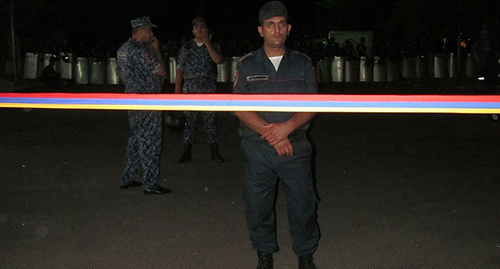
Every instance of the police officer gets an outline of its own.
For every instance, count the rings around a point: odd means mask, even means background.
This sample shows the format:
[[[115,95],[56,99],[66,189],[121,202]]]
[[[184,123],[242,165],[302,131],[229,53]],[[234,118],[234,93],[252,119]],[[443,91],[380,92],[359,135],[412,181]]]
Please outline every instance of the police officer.
[[[245,197],[245,210],[248,228],[253,247],[257,252],[259,263],[258,268],[273,268],[273,253],[278,251],[274,206],[277,177],[282,182],[287,201],[290,231],[293,238],[293,250],[298,257],[299,268],[316,268],[313,259],[313,254],[317,248],[319,237],[319,228],[316,218],[317,197],[314,189],[311,164],[312,147],[306,136],[306,131],[315,113],[302,112],[298,113],[284,112],[235,112],[241,122],[239,132],[243,139],[241,145],[246,156]],[[234,93],[255,94],[283,93],[306,94],[317,93],[317,85],[311,59],[302,53],[287,49],[284,44],[291,28],[285,6],[280,1],[271,1],[264,4],[260,10],[258,32],[263,38],[263,47],[241,58],[237,65]]]
[[[160,157],[162,138],[162,122],[161,111],[139,111],[133,110],[128,112],[130,128],[130,135],[127,147],[125,169],[120,184],[121,189],[143,186],[144,194],[162,194],[171,193],[170,189],[164,188],[158,185]],[[161,92],[162,80],[166,74],[159,47],[159,43],[152,31],[152,27],[157,27],[152,24],[149,17],[145,16],[131,20],[132,36],[119,47],[117,54],[117,72],[120,78],[125,84],[125,93],[153,94]],[[144,183],[138,182],[134,180],[137,170],[142,170]]]
[[[194,38],[183,45],[179,52],[177,66],[175,86],[175,93],[216,93],[217,64],[223,63],[220,45],[211,41],[211,34],[207,28],[205,18],[197,17],[192,20],[192,31]],[[209,111],[200,112],[194,111],[185,111],[186,125],[183,132],[182,142],[184,146],[184,152],[177,162],[182,163],[191,160],[192,156],[191,149],[195,139],[198,117],[200,115],[203,121],[204,129],[207,135],[207,140],[211,148],[211,158],[220,163],[225,161],[219,153],[218,146],[219,141],[217,133],[215,118],[215,112]]]

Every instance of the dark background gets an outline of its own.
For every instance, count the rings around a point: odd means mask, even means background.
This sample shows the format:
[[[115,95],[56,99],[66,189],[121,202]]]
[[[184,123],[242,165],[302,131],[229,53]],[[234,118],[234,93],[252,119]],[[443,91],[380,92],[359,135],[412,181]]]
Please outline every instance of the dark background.
[[[214,39],[222,42],[247,40],[259,42],[256,28],[259,8],[265,1],[243,1],[211,0],[182,1],[148,0],[143,1],[127,0],[122,1],[110,0],[14,0],[14,15],[17,49],[21,56],[25,51],[42,52],[49,52],[53,50],[70,49],[80,54],[111,54],[116,51],[116,47],[130,36],[130,19],[148,14],[159,27],[154,33],[163,43],[191,36],[191,18],[201,15],[206,18],[210,27],[215,30]],[[498,32],[500,3],[498,0],[444,0],[440,1],[428,0],[327,0],[293,1],[283,0],[289,12],[292,28],[291,41],[297,40],[301,41],[321,37],[326,37],[329,30],[374,30],[374,43],[394,41],[412,43],[427,49],[440,46],[434,44],[441,42],[446,37],[449,43],[458,38],[476,40],[481,25],[488,24]],[[0,3],[0,33],[4,38],[0,42],[4,57],[9,57],[10,45],[10,0]],[[456,48],[456,41],[450,49]]]

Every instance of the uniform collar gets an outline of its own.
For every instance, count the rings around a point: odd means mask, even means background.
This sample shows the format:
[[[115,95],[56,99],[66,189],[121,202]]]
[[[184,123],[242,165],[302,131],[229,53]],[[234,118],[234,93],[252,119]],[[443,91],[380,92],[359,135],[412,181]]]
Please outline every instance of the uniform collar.
[[[256,56],[256,61],[262,61],[262,62],[267,60],[268,58],[265,51],[264,46],[263,46],[257,51]],[[285,47],[285,50],[282,61],[283,60],[286,59],[288,54],[289,54],[289,51],[287,47]]]
[[[201,45],[203,46],[198,46],[194,38],[193,38],[190,43],[192,47],[193,45],[193,47],[200,48],[202,47],[206,44]]]
[[[138,40],[134,38],[130,37],[129,40],[134,43],[144,45],[146,45],[146,43],[141,42]]]

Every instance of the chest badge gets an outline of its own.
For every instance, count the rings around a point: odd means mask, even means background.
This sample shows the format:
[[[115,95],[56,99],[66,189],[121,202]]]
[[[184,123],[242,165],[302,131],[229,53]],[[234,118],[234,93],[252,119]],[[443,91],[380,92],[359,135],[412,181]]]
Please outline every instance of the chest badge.
[[[264,81],[269,80],[269,79],[268,75],[255,75],[253,76],[247,76],[247,80],[248,82],[257,81]]]

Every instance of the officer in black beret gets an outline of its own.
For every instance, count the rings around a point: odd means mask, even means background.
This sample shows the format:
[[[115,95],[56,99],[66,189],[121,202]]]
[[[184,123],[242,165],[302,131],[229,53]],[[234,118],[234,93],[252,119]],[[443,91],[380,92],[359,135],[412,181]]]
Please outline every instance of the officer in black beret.
[[[234,113],[241,119],[240,134],[243,138],[241,145],[246,156],[245,191],[245,206],[247,225],[253,247],[257,252],[259,262],[258,269],[266,269],[273,268],[273,253],[279,251],[276,234],[275,203],[278,177],[283,186],[287,201],[290,231],[293,239],[293,251],[297,255],[300,269],[316,268],[313,259],[313,254],[317,249],[319,237],[319,228],[316,218],[317,197],[313,185],[313,177],[311,164],[312,147],[305,134],[315,113],[303,112],[263,112],[239,111]],[[318,93],[313,64],[309,57],[297,51],[286,48],[285,43],[291,29],[286,8],[280,1],[271,1],[264,4],[260,10],[258,32],[263,38],[263,47],[241,58],[237,65],[234,93],[245,94],[273,94],[277,93],[312,94]]]

